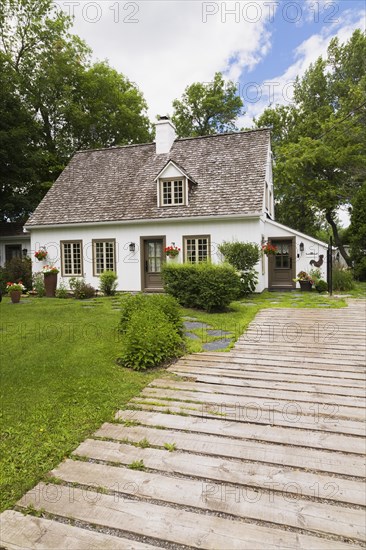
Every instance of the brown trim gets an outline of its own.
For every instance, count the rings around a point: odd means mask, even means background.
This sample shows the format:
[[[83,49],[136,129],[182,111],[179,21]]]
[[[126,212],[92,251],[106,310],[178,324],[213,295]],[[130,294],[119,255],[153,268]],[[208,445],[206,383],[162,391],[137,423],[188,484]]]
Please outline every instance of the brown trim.
[[[117,273],[116,264],[116,253],[117,255],[116,246],[116,239],[112,238],[103,238],[99,239],[92,239],[92,256],[93,272],[93,276],[98,278],[100,274],[96,274],[96,262],[95,247],[95,243],[108,242],[113,243],[114,248],[113,267],[113,271]]]
[[[83,260],[83,241],[81,240],[61,240],[60,242],[61,258],[61,276],[64,277],[83,277],[84,275]],[[64,263],[64,252],[63,245],[65,244],[80,244],[80,253],[81,269],[81,273],[79,274],[65,274]]]
[[[279,237],[272,236],[268,238],[268,242],[277,241],[292,241],[292,252],[291,256],[292,262],[291,285],[285,285],[281,287],[281,285],[277,285],[273,286],[272,282],[273,268],[273,263],[270,263],[270,260],[268,260],[268,288],[273,290],[283,288],[289,288],[296,289],[296,284],[293,280],[296,276],[296,236],[286,236],[288,237],[283,236]],[[272,262],[275,260],[272,258]]]
[[[163,244],[163,252],[166,246],[166,236],[164,235],[156,236],[140,236],[140,285],[141,291],[147,292],[152,292],[151,289],[146,288],[145,271],[145,241],[154,240],[162,240]],[[162,261],[165,262],[166,260],[165,256],[163,255]],[[164,290],[162,288],[156,290]]]
[[[208,258],[210,261],[211,257],[211,235],[207,234],[201,235],[192,234],[194,235],[183,235],[182,238],[183,258],[183,262],[187,262],[186,255],[186,251],[187,253],[186,246],[186,239],[207,239],[208,243],[207,250],[208,248]]]

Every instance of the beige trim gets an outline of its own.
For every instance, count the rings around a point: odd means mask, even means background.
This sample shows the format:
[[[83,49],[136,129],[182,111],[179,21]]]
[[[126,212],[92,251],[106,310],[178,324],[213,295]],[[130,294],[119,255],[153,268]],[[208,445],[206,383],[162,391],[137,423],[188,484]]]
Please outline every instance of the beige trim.
[[[182,236],[183,246],[183,258],[184,262],[187,262],[187,248],[186,239],[207,239],[207,259],[210,260],[211,258],[211,235],[205,234],[207,235],[199,235],[193,234],[195,235],[184,235]]]
[[[159,178],[159,203],[158,201],[159,206],[164,208],[169,207],[186,206],[188,205],[187,196],[188,198],[187,187],[187,178],[184,176],[180,177]],[[164,204],[163,199],[163,182],[173,182],[175,181],[182,181],[183,202],[174,204]],[[174,190],[173,188],[172,199],[174,199]]]
[[[111,238],[107,238],[101,239],[97,238],[99,239],[92,239],[92,252],[93,272],[93,276],[98,278],[100,274],[96,273],[96,259],[95,244],[98,243],[113,243],[113,271],[117,273],[116,264],[116,239]]]
[[[83,241],[81,240],[61,240],[60,242],[61,258],[61,276],[64,277],[83,277],[84,275],[83,262]],[[64,244],[80,244],[80,257],[81,273],[79,274],[74,273],[72,274],[66,274],[65,272],[64,253]],[[72,249],[72,253],[73,255],[73,251]]]

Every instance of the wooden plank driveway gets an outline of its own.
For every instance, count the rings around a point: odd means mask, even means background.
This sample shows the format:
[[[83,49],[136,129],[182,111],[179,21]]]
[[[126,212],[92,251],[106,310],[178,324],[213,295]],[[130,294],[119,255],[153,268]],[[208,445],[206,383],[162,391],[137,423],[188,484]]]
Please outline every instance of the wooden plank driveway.
[[[230,353],[202,353],[185,357],[169,368],[171,376],[156,380],[131,401],[129,409],[117,412],[115,423],[105,423],[93,436],[82,443],[69,458],[51,472],[51,484],[40,483],[19,501],[17,509],[1,514],[1,544],[4,548],[111,549],[192,548],[227,549],[335,549],[365,547],[365,342],[366,338],[365,301],[352,300],[347,309],[263,309]],[[42,512],[41,517],[21,513],[30,506]]]

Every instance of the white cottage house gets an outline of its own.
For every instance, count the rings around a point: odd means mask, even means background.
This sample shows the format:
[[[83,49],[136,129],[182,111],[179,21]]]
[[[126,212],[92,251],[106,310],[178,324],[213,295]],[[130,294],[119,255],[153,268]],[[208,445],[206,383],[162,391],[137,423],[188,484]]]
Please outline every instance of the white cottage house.
[[[296,285],[293,281],[299,271],[311,269],[310,261],[326,256],[327,244],[275,222],[270,135],[270,130],[264,129],[177,140],[174,126],[166,116],[156,122],[156,142],[151,144],[122,146],[77,152],[24,227],[30,233],[32,252],[46,246],[49,256],[48,260],[59,267],[62,280],[67,284],[70,277],[85,277],[87,282],[97,287],[99,274],[105,270],[115,270],[118,275],[118,289],[126,291],[158,291],[162,290],[161,265],[165,260],[164,247],[174,245],[182,250],[175,261],[199,262],[210,258],[213,262],[221,261],[217,246],[224,241],[238,240],[260,244],[269,241],[278,247],[278,253],[272,257],[263,256],[257,267],[259,274],[258,291],[269,289],[293,289]],[[33,271],[41,270],[41,264],[34,259]],[[326,261],[321,268],[325,277]]]

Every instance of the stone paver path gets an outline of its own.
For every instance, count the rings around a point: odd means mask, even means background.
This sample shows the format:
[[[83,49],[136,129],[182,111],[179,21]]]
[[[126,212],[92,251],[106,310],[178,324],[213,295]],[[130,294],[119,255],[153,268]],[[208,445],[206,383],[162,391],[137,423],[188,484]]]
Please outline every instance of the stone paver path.
[[[117,412],[115,423],[105,423],[93,436],[82,443],[73,454],[53,471],[49,484],[41,483],[19,500],[17,511],[6,511],[1,516],[1,544],[4,548],[111,549],[191,548],[252,550],[257,549],[350,549],[365,547],[365,357],[366,347],[365,302],[353,301],[347,309],[263,309],[230,353],[202,353],[185,357],[169,368],[172,377],[157,379],[131,401],[129,409]],[[30,506],[42,512],[41,517],[21,513]]]

